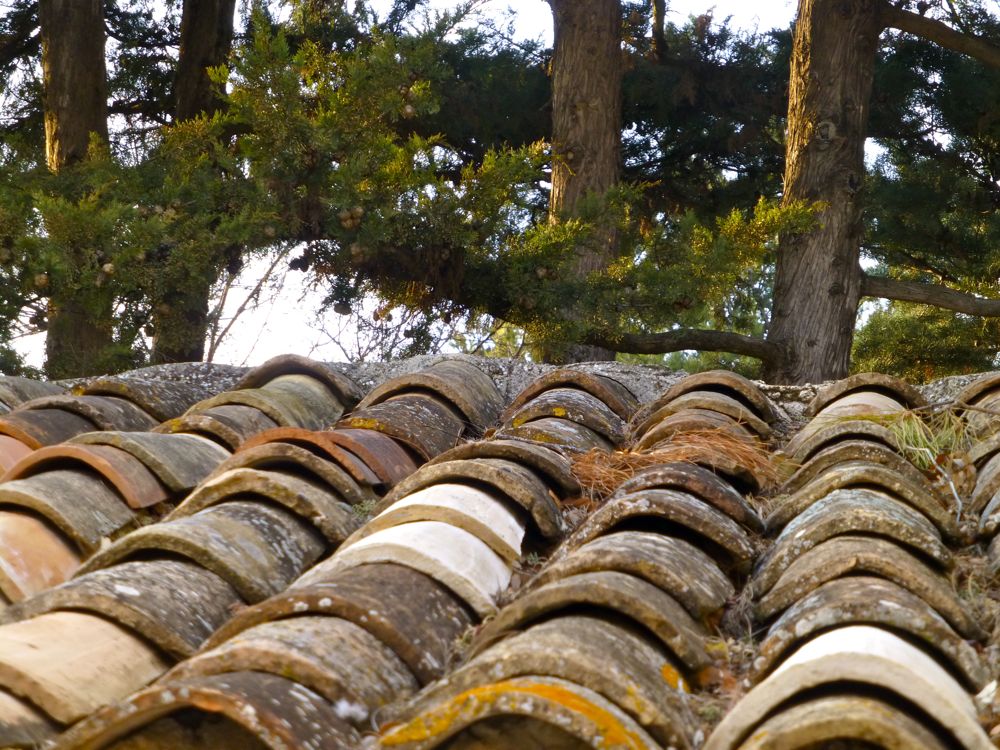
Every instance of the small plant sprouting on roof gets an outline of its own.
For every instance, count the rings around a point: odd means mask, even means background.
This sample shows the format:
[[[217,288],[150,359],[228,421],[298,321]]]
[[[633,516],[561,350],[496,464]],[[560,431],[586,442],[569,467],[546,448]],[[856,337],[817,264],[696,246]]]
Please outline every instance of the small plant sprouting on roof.
[[[595,449],[573,459],[573,472],[583,489],[584,496],[593,502],[605,500],[625,481],[643,469],[668,463],[683,462],[694,464],[705,462],[711,464],[716,458],[723,464],[734,463],[754,473],[765,487],[777,483],[778,477],[763,444],[751,443],[722,429],[678,431],[655,449],[641,452],[623,451],[607,452]]]
[[[537,568],[543,563],[544,559],[535,551],[529,551],[524,558],[524,567],[531,568]]]
[[[377,504],[377,501],[373,499],[367,499],[351,506],[351,509],[355,516],[362,520],[367,520],[373,514]]]

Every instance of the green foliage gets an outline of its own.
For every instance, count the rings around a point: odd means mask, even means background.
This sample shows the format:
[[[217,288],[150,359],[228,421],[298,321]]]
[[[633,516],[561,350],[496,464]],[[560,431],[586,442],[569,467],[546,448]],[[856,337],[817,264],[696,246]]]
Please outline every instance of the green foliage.
[[[453,308],[472,311],[512,310],[511,289],[520,287],[529,295],[540,283],[536,267],[565,251],[565,237],[526,244],[520,236],[537,211],[546,153],[540,144],[485,152],[478,163],[469,163],[441,137],[400,131],[405,122],[439,111],[435,83],[449,76],[437,52],[450,28],[447,18],[421,35],[403,38],[377,35],[348,52],[322,49],[307,41],[294,51],[283,34],[258,21],[251,41],[236,53],[226,121],[241,132],[234,145],[257,194],[256,204],[273,207],[277,238],[308,243],[294,265],[329,280],[329,304],[355,306],[365,293],[375,292],[388,303],[444,314]]]
[[[385,351],[415,353],[437,346],[442,330],[468,320],[457,347],[502,356],[562,347],[588,333],[652,332],[690,325],[762,336],[768,324],[776,238],[812,228],[817,206],[779,207],[789,33],[743,34],[703,16],[667,26],[662,58],[651,47],[649,0],[622,3],[626,64],[623,185],[606,195],[589,195],[574,219],[552,224],[547,219],[549,52],[534,44],[511,44],[504,28],[465,23],[475,4],[432,18],[418,31],[404,23],[417,3],[399,0],[382,20],[364,3],[290,1],[288,21],[278,22],[265,2],[248,3],[247,24],[227,65],[212,72],[227,107],[215,116],[173,123],[171,91],[181,3],[128,0],[108,5],[112,142],[96,148],[90,161],[53,177],[43,168],[35,2],[12,0],[0,19],[0,307],[0,367],[17,367],[8,357],[10,337],[33,326],[44,328],[50,297],[71,295],[90,308],[116,310],[115,346],[108,367],[127,367],[146,356],[144,338],[182,290],[206,287],[224,270],[237,272],[248,256],[281,248],[326,291],[326,306],[358,313],[373,296],[383,312],[406,309],[406,343],[394,339]],[[885,151],[867,182],[867,257],[884,273],[993,296],[1000,265],[1000,161],[1000,77],[966,58],[905,36],[886,43],[877,75],[872,129]],[[856,367],[892,372],[916,380],[993,366],[997,353],[997,325],[897,303],[872,315],[857,337]],[[722,366],[756,375],[756,361],[725,355],[680,352],[664,357],[626,357],[688,370]],[[613,230],[622,252],[607,269],[580,280],[573,271],[579,253],[605,247]],[[996,21],[976,3],[964,2],[960,19],[978,33],[997,34]]]
[[[321,50],[307,41],[295,52],[280,33],[258,23],[253,39],[235,57],[227,117],[248,133],[237,137],[237,147],[264,202],[273,206],[282,225],[280,237],[310,242],[295,265],[329,279],[331,305],[350,306],[372,291],[390,305],[402,305],[430,315],[486,314],[526,328],[532,341],[550,346],[578,340],[587,330],[632,330],[702,322],[760,332],[767,275],[761,272],[781,231],[801,231],[812,219],[809,207],[780,208],[762,200],[753,212],[734,210],[707,229],[692,211],[681,217],[652,218],[635,209],[650,186],[623,186],[604,196],[589,196],[574,219],[556,223],[540,220],[547,153],[541,144],[484,151],[481,160],[471,163],[443,137],[400,132],[398,123],[438,112],[435,82],[449,79],[437,50],[448,27],[442,24],[414,38],[377,37],[351,53]],[[580,281],[573,271],[576,255],[589,246],[600,247],[608,227],[617,225],[624,253],[609,270]],[[572,307],[573,317],[558,314]]]
[[[885,309],[874,312],[856,335],[852,359],[852,370],[857,372],[876,371],[898,376],[914,383],[923,383],[948,375],[972,373],[995,369],[1000,348],[1000,320],[965,316],[925,306],[902,303],[893,303]]]
[[[29,168],[44,161],[44,133],[41,106],[41,71],[34,58],[40,53],[40,39],[36,32],[38,24],[37,0],[14,0],[8,3],[0,17],[0,164],[7,165],[17,163]]]
[[[46,299],[73,300],[75,305],[96,315],[120,305],[115,346],[104,355],[105,366],[110,370],[126,369],[141,360],[141,352],[134,351],[135,330],[129,325],[128,304],[138,296],[140,275],[127,272],[143,261],[142,248],[150,242],[150,230],[131,201],[130,177],[96,143],[86,163],[67,170],[57,178],[41,171],[28,175],[8,176],[0,201],[7,210],[0,209],[0,232],[4,237],[2,259],[4,311],[10,320],[27,307],[33,327],[46,328]]]
[[[873,272],[945,286],[984,297],[997,297],[996,278],[1000,272],[999,163],[995,160],[1000,139],[1000,73],[960,54],[908,35],[889,38],[877,68],[871,130],[885,151],[877,158],[868,182],[867,232],[863,252],[878,265]],[[911,304],[893,303],[874,313],[856,335],[853,369],[886,371],[921,383],[945,375],[993,369],[997,363],[999,324],[994,320],[974,318]],[[944,20],[965,30],[992,39],[1000,38],[1000,23],[976,1],[952,5],[956,14]]]
[[[749,209],[761,195],[772,199],[780,194],[784,154],[783,122],[787,109],[787,87],[791,40],[788,30],[757,34],[733,30],[727,22],[714,23],[710,12],[680,24],[669,23],[664,30],[667,58],[658,61],[653,54],[648,26],[651,10],[648,2],[625,4],[625,39],[630,61],[623,84],[625,133],[623,148],[626,180],[649,185],[642,202],[652,216],[659,212],[675,215],[691,209],[706,223],[733,209]]]
[[[865,251],[886,266],[918,273],[932,281],[944,281],[971,290],[977,279],[995,279],[1000,271],[1000,220],[995,210],[1000,199],[995,183],[984,184],[983,178],[971,172],[966,165],[951,159],[905,156],[894,149],[878,160],[871,184],[871,221]]]
[[[626,185],[606,196],[590,196],[577,218],[556,224],[545,221],[546,148],[530,140],[541,126],[538,119],[495,118],[472,91],[511,100],[517,83],[516,113],[529,113],[545,87],[532,49],[513,49],[478,30],[451,35],[455,18],[442,17],[423,32],[407,36],[372,33],[349,47],[293,37],[258,15],[247,43],[237,49],[230,71],[217,71],[218,81],[229,86],[229,109],[219,127],[237,134],[230,149],[247,178],[255,207],[272,211],[275,239],[306,244],[292,265],[313,274],[330,288],[327,303],[343,310],[358,307],[365,296],[374,293],[384,304],[419,311],[425,320],[488,316],[526,330],[532,342],[551,348],[577,339],[588,330],[646,330],[681,324],[716,325],[760,334],[765,320],[769,262],[778,231],[794,231],[810,214],[807,208],[780,209],[764,201],[755,210],[730,208],[725,218],[707,225],[697,212],[658,214],[658,183]],[[687,45],[692,55],[712,61],[699,73],[708,76],[768,53],[769,45],[723,34],[709,42]],[[623,254],[608,272],[577,280],[573,270],[577,253],[603,244],[609,226],[617,226]],[[722,175],[731,143],[693,177],[722,186],[732,181]],[[727,60],[718,50],[732,43],[740,52]],[[693,40],[700,33],[692,27],[677,36]]]
[[[508,323],[484,315],[470,318],[462,330],[456,331],[452,338],[454,345],[463,353],[496,358],[521,359],[531,356],[533,352],[523,329]]]
[[[545,69],[547,52],[534,43],[509,44],[504,40],[512,37],[513,31],[479,22],[475,26],[463,28],[439,46],[440,62],[451,74],[436,86],[439,110],[413,121],[414,130],[424,136],[440,135],[465,163],[481,162],[488,151],[512,147],[517,148],[550,138],[550,82]],[[498,111],[498,103],[502,103],[502,113]]]
[[[752,379],[760,378],[762,366],[760,361],[754,358],[715,352],[680,351],[659,355],[625,354],[620,352],[616,357],[616,361],[632,364],[662,366],[674,371],[692,373],[721,369],[738,373]]]
[[[692,326],[711,325],[746,333],[760,333],[764,325],[770,284],[769,272],[778,238],[783,232],[803,232],[814,224],[817,207],[798,203],[782,208],[772,201],[761,199],[753,210],[734,210],[716,220],[713,227],[702,224],[691,211],[680,218],[658,225],[641,222],[622,225],[625,242],[634,242],[632,253],[613,265],[609,272],[591,280],[599,296],[595,308],[621,310],[617,325],[626,330],[661,330],[678,324]]]
[[[295,246],[293,265],[326,287],[329,306],[358,310],[367,295],[379,297],[385,310],[402,305],[414,315],[407,352],[432,346],[440,320],[497,320],[495,351],[523,350],[522,330],[542,345],[567,343],[589,329],[644,330],[679,324],[720,325],[753,332],[762,331],[772,235],[780,228],[760,205],[751,217],[751,202],[775,191],[756,184],[776,163],[776,142],[748,136],[773,131],[774,102],[732,109],[747,89],[778,90],[781,75],[772,64],[785,54],[779,38],[755,38],[694,22],[667,30],[675,60],[652,64],[639,16],[649,8],[625,7],[630,33],[628,173],[632,186],[595,197],[574,221],[550,224],[546,217],[548,103],[547,50],[505,41],[506,29],[461,24],[475,4],[430,19],[422,31],[402,31],[413,2],[398,1],[382,20],[363,3],[292,2],[288,22],[278,23],[265,3],[255,3],[228,64],[212,73],[227,106],[216,116],[172,123],[171,80],[182,3],[129,0],[108,7],[111,111],[118,117],[111,142],[86,163],[55,177],[40,169],[40,109],[33,42],[13,52],[3,93],[17,122],[0,141],[0,318],[30,317],[30,325],[44,327],[49,296],[77,297],[87,308],[116,310],[117,367],[137,361],[156,320],[188,289],[206,288],[222,269],[237,271],[248,254]],[[604,243],[611,225],[622,237],[623,258],[609,272],[581,281],[572,272],[577,252]],[[0,22],[10,38],[29,40],[37,20],[32,2],[18,0]],[[711,128],[681,125],[702,110]],[[581,299],[580,316],[559,316]],[[659,154],[656,162],[638,160],[640,150]],[[726,272],[716,277],[700,269],[707,264]],[[734,212],[716,224],[713,212]]]

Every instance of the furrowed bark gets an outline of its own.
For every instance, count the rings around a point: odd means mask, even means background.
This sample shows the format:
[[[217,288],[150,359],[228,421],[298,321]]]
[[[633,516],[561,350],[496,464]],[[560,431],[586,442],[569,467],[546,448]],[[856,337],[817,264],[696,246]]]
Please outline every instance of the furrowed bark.
[[[181,26],[180,53],[174,89],[176,107],[175,120],[180,121],[215,113],[222,105],[207,72],[209,68],[224,64],[231,50],[235,0],[186,0],[183,6]],[[221,263],[220,259],[205,256],[199,266],[191,268],[181,267],[168,274],[163,285],[163,298],[155,301],[153,346],[151,356],[152,363],[201,361],[204,357],[208,322],[209,297]]]
[[[222,103],[214,90],[207,69],[224,64],[232,46],[235,0],[187,0],[183,7],[180,34],[180,51],[174,89],[176,108],[176,120],[187,120],[204,113],[210,115],[219,109]]]
[[[861,283],[859,252],[862,229],[860,191],[865,172],[863,154],[876,49],[882,28],[876,0],[800,0],[791,68],[784,201],[825,202],[815,230],[780,239],[769,341],[780,345],[787,356],[765,368],[765,379],[778,383],[807,383],[847,376]]]
[[[86,158],[91,134],[96,134],[104,143],[108,140],[106,71],[104,54],[105,38],[103,9],[100,0],[41,0],[39,6],[41,30],[47,166],[54,172]]]
[[[663,62],[666,55],[666,41],[664,31],[665,26],[666,4],[666,0],[653,0],[652,33],[652,50],[654,59],[658,62]]]
[[[549,0],[554,19],[554,48],[552,66],[553,153],[549,220],[558,221],[576,214],[581,200],[588,194],[602,195],[619,182],[620,170],[622,53],[621,48],[621,13],[619,0]],[[580,278],[605,269],[617,252],[618,239],[613,227],[599,241],[578,249],[572,272]],[[545,358],[564,362],[614,359],[614,352],[600,347],[575,344],[562,356]]]
[[[39,0],[44,92],[44,112],[47,166],[57,173],[86,159],[92,135],[106,143],[108,138],[104,16],[102,0]],[[52,287],[49,299],[46,347],[46,370],[49,377],[66,377],[98,373],[103,369],[113,342],[112,300],[103,290],[82,288],[72,281],[57,281]],[[77,270],[92,261],[91,247],[66,247],[68,265]]]

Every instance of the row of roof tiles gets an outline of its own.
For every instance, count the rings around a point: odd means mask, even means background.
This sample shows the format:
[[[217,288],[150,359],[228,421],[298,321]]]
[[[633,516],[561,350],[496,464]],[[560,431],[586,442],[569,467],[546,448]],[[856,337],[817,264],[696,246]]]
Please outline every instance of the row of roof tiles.
[[[888,748],[991,747],[970,693],[984,688],[991,676],[972,643],[985,641],[985,633],[968,613],[948,576],[956,564],[951,545],[964,544],[956,498],[941,492],[899,455],[899,437],[890,426],[906,410],[927,407],[917,392],[892,379],[869,376],[841,382],[814,402],[811,421],[794,436],[784,450],[802,467],[786,482],[779,502],[764,522],[774,541],[759,559],[748,587],[754,599],[753,614],[758,622],[767,625],[750,673],[754,686],[728,713],[706,742],[706,749],[821,746],[834,741],[872,744]]]
[[[716,670],[707,646],[711,631],[755,556],[751,534],[762,529],[762,520],[730,483],[747,479],[744,468],[713,460],[711,464],[722,476],[696,465],[668,463],[637,472],[557,547],[548,563],[478,632],[466,663],[410,701],[385,712],[388,726],[377,740],[382,747],[423,748],[453,746],[537,747],[690,747],[699,742],[699,729],[686,693],[713,682]],[[636,420],[636,445],[651,452],[672,444],[679,436],[695,430],[726,430],[738,440],[755,441],[750,430],[767,432],[773,415],[758,390],[742,379],[724,377],[686,380],[643,409]]]
[[[331,430],[311,432],[317,421],[333,423],[358,395],[338,372],[288,357],[249,373],[241,389],[203,400],[149,432],[92,433],[65,444],[19,457],[0,487],[1,518],[31,519],[73,554],[26,560],[25,533],[9,533],[0,547],[0,569],[22,571],[3,591],[10,601],[0,626],[0,747],[48,741],[60,747],[234,746],[301,747],[693,747],[707,741],[699,701],[721,689],[716,633],[739,588],[753,597],[756,621],[770,625],[749,678],[758,683],[707,737],[708,747],[809,747],[833,738],[866,738],[886,747],[985,746],[970,694],[992,677],[972,644],[986,637],[947,580],[956,547],[972,541],[955,496],[943,493],[903,457],[882,417],[923,405],[917,391],[887,377],[851,378],[823,391],[810,408],[814,418],[784,449],[798,468],[763,519],[747,496],[767,481],[739,450],[696,453],[688,463],[654,465],[627,480],[571,533],[568,507],[580,489],[566,456],[620,448],[634,424],[635,450],[663,456],[699,432],[757,451],[774,431],[779,413],[757,387],[727,372],[691,376],[642,407],[624,385],[604,376],[557,370],[534,382],[507,407],[491,440],[454,444],[480,435],[498,421],[503,402],[489,378],[467,362],[449,361],[379,386]],[[78,446],[112,447],[136,460],[169,493],[145,504],[146,491],[120,488],[131,473],[80,454]],[[77,497],[41,505],[7,497],[8,486],[63,472]],[[961,397],[969,415],[985,415],[1000,383],[974,385]],[[191,472],[163,468],[194,447],[216,455]],[[455,643],[478,624],[467,662],[453,669]],[[110,506],[121,511],[99,528],[77,529],[81,516],[108,516]],[[513,589],[540,553],[552,558],[524,587]],[[983,482],[998,451],[975,447]],[[30,401],[6,435],[33,424]],[[373,504],[378,514],[365,525],[360,519]],[[979,534],[993,536],[985,512]]]

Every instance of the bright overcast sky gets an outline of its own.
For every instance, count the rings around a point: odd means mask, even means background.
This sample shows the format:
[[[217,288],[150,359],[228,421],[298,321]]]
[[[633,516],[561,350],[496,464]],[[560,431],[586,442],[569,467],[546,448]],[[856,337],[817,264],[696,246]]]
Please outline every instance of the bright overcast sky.
[[[795,0],[719,0],[715,2],[708,0],[667,0],[669,21],[680,24],[690,15],[697,16],[709,11],[717,21],[731,16],[734,25],[742,28],[766,30],[771,28],[788,26],[794,14],[796,5]],[[486,9],[501,12],[509,7],[516,15],[516,29],[519,35],[529,38],[541,38],[546,41],[551,41],[552,31],[552,16],[548,3],[543,0],[489,0],[485,4]],[[452,0],[429,0],[428,8],[446,9],[456,5]],[[376,9],[392,7],[390,0],[374,0],[373,5]]]
[[[255,365],[277,354],[296,353],[331,361],[343,361],[343,352],[330,340],[342,319],[329,310],[327,332],[322,332],[323,322],[315,320],[314,312],[323,294],[305,289],[302,273],[293,271],[286,273],[280,295],[268,296],[258,308],[241,316],[215,356],[213,361],[239,365]],[[795,12],[796,0],[719,0],[715,2],[700,0],[668,0],[668,21],[680,25],[691,15],[697,16],[710,11],[716,23],[730,16],[733,25],[740,28],[764,30],[788,26]],[[522,37],[550,42],[552,34],[552,15],[546,0],[491,0],[485,4],[486,13],[492,8],[498,13],[509,7],[516,15],[516,33]],[[27,357],[29,364],[40,366],[43,360],[44,334],[37,334],[15,342],[17,349]],[[248,288],[263,272],[268,263],[250,263],[244,274]],[[247,290],[234,289],[226,306],[229,315],[246,299]],[[446,9],[455,5],[451,0],[429,0],[428,8]],[[373,0],[376,9],[390,7],[390,0]]]

